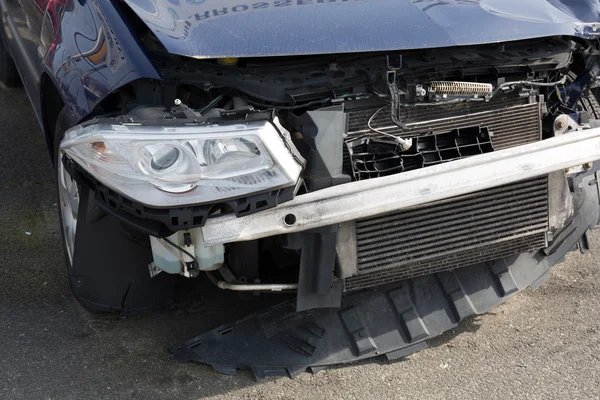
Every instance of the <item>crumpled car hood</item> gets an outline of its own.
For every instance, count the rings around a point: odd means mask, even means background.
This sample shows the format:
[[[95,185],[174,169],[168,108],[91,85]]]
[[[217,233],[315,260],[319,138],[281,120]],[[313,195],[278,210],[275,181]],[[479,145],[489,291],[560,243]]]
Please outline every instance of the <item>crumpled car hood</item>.
[[[399,50],[479,44],[561,35],[595,38],[600,36],[600,0],[265,0],[124,0],[155,34],[170,53],[199,58],[218,58],[299,55]]]

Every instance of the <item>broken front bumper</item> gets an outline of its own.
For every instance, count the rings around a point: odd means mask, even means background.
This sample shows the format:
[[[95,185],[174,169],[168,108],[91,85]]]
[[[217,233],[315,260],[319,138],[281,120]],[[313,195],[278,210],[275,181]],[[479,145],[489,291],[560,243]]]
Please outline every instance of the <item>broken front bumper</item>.
[[[511,183],[599,160],[600,156],[600,127],[563,135],[533,143],[391,176],[349,183],[324,189],[303,195],[271,209],[240,218],[232,215],[209,219],[201,229],[206,243],[215,244],[249,240],[302,231],[369,217],[449,198]]]
[[[329,366],[384,355],[389,359],[400,358],[427,346],[427,340],[457,326],[465,317],[486,312],[527,287],[537,288],[548,278],[550,267],[563,260],[566,253],[574,249],[587,250],[586,232],[598,224],[600,213],[598,181],[600,162],[592,166],[587,164],[600,159],[600,129],[591,129],[564,135],[534,143],[396,175],[336,186],[300,196],[275,208],[240,218],[225,216],[209,220],[201,230],[208,243],[226,243],[310,230],[307,236],[328,237],[326,227],[484,190],[583,165],[583,172],[567,175],[573,203],[572,211],[544,249],[490,260],[450,271],[437,272],[375,287],[367,291],[348,292],[335,301],[323,301],[330,293],[306,288],[315,281],[316,272],[322,264],[310,257],[302,264],[297,299],[198,336],[172,349],[177,359],[205,363],[224,373],[233,373],[239,368],[250,368],[257,378],[272,376],[294,376],[306,370],[317,371]],[[316,251],[322,248],[323,241],[308,248]]]
[[[266,311],[255,314],[233,324],[223,326],[198,336],[171,349],[177,360],[205,363],[224,373],[231,374],[240,368],[250,368],[257,378],[272,376],[294,376],[306,370],[315,372],[332,365],[346,363],[381,355],[390,360],[400,358],[427,347],[427,340],[457,326],[460,321],[469,316],[486,312],[527,287],[538,288],[549,276],[549,268],[564,260],[565,253],[578,248],[583,252],[587,249],[586,232],[597,224],[600,216],[600,201],[598,191],[598,166],[568,179],[575,205],[573,216],[548,247],[539,251],[507,257],[454,270],[405,280],[366,291],[352,293],[342,297],[340,308],[324,308],[299,312],[294,301],[287,302]],[[546,168],[556,168],[588,161],[594,158],[599,150],[598,131],[575,134],[571,138],[577,137],[591,147],[564,145],[566,137],[548,141],[554,149],[568,149],[582,152],[568,159],[560,152],[550,151],[542,152],[562,158],[552,160],[536,155],[521,166],[515,175],[521,177],[526,171],[547,172]]]

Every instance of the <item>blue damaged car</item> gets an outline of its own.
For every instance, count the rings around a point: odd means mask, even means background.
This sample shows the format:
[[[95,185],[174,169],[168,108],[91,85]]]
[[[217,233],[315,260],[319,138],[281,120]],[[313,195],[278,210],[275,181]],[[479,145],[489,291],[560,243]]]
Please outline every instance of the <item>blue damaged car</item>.
[[[4,85],[23,85],[34,109],[55,168],[61,228],[69,286],[82,307],[95,312],[142,313],[168,302],[178,280],[207,278],[223,291],[290,293],[289,301],[198,336],[171,349],[177,359],[206,363],[226,374],[250,367],[256,376],[288,375],[376,356],[399,358],[425,347],[429,339],[456,326],[464,317],[485,312],[527,287],[538,288],[549,276],[549,270],[572,250],[587,251],[586,234],[600,219],[600,106],[596,98],[600,74],[600,0],[0,0],[0,79]]]

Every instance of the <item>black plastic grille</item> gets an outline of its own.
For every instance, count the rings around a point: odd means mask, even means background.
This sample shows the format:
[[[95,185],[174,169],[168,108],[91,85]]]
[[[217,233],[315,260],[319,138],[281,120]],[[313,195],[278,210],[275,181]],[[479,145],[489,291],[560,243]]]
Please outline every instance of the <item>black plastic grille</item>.
[[[453,269],[545,247],[545,233],[548,229],[548,176],[544,176],[459,197],[399,212],[357,221],[356,226],[358,276],[345,279],[346,290],[355,290],[401,279]]]
[[[357,180],[379,177],[412,170],[471,156],[491,152],[493,148],[489,132],[487,128],[474,127],[470,128],[455,129],[449,132],[435,135],[420,136],[414,139],[413,147],[407,151],[403,151],[398,144],[392,141],[363,139],[358,139],[356,143],[350,143],[348,152],[354,177]]]

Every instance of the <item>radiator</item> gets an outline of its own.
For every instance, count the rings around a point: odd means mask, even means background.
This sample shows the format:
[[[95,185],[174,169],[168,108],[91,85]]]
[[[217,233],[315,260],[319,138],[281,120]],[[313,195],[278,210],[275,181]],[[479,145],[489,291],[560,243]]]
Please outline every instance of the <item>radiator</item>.
[[[510,185],[496,188],[392,214],[356,221],[356,275],[345,279],[345,290],[352,291],[399,280],[453,269],[545,247],[549,220],[548,193],[548,177],[544,176]],[[468,102],[406,107],[401,110],[401,118],[408,128],[403,130],[391,121],[389,108],[382,110],[373,118],[371,126],[388,134],[413,137],[413,147],[408,151],[403,151],[387,137],[370,131],[366,124],[378,108],[348,110],[348,131],[344,159],[347,171],[351,172],[355,180],[368,179],[426,167],[430,165],[534,142],[541,139],[541,108],[539,103],[514,96],[501,98],[488,102]]]
[[[404,211],[356,221],[357,275],[345,280],[345,291],[351,291],[412,277],[450,270],[511,255],[540,249],[546,246],[546,233],[548,229],[548,177],[544,176],[508,185],[483,191]]]
[[[411,137],[450,131],[454,129],[469,127],[486,127],[493,135],[491,140],[495,150],[506,148],[533,142],[541,139],[541,116],[539,103],[527,103],[522,99],[508,99],[503,101],[493,102],[462,103],[430,106],[420,106],[403,109],[400,119],[410,128],[404,131],[392,122],[389,108],[383,110],[376,115],[372,122],[372,127],[394,135]],[[367,128],[367,122],[378,108],[361,109],[348,112],[348,134],[350,138],[367,135],[372,136],[376,135]]]

